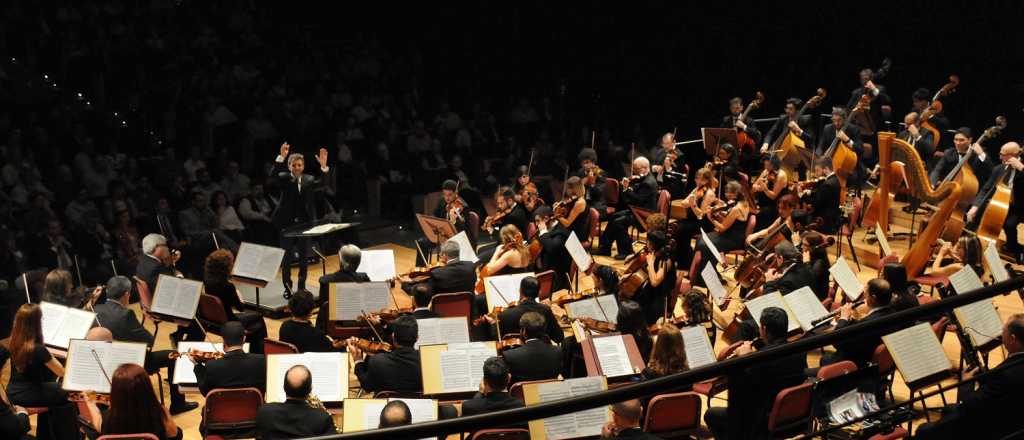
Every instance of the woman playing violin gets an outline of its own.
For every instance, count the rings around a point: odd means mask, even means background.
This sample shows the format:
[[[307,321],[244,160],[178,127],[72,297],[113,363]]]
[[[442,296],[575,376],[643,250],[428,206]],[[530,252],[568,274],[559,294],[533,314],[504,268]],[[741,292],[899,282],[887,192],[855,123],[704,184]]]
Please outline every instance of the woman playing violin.
[[[688,268],[692,262],[693,250],[690,239],[702,228],[706,230],[711,229],[710,221],[707,217],[718,199],[715,195],[715,189],[712,185],[712,169],[706,167],[698,170],[695,177],[696,188],[682,201],[683,208],[689,210],[688,216],[677,221],[673,237],[677,245],[674,254],[674,260],[679,267]]]
[[[729,181],[724,191],[727,209],[723,214],[710,216],[709,218],[714,230],[707,234],[710,241],[720,253],[744,248],[744,237],[750,213],[750,208],[747,203],[743,187],[738,181]],[[702,269],[700,261],[709,261],[714,258],[711,253],[709,247],[702,239],[698,239],[694,261],[688,274],[691,281],[695,285],[703,286],[703,279],[698,275]]]
[[[553,206],[556,219],[563,227],[572,232],[576,233],[577,237],[581,239],[589,236],[590,221],[588,213],[589,207],[585,197],[585,191],[581,179],[576,176],[572,176],[566,182],[566,194],[564,199]]]
[[[530,255],[529,251],[524,244],[523,236],[519,229],[514,225],[509,224],[502,227],[500,231],[501,244],[484,267],[482,267],[481,272],[485,272],[491,276],[528,272],[530,268]]]
[[[676,280],[675,265],[670,256],[669,242],[664,232],[659,231],[648,233],[646,246],[648,253],[643,269],[647,272],[649,282],[640,288],[632,298],[642,306],[645,319],[648,325],[653,324],[665,314],[668,295],[675,288]]]
[[[759,210],[757,214],[757,225],[760,230],[773,223],[779,215],[776,205],[780,197],[788,193],[789,177],[785,171],[781,169],[781,160],[776,156],[772,156],[763,160],[763,170],[752,186],[751,190],[754,195]]]

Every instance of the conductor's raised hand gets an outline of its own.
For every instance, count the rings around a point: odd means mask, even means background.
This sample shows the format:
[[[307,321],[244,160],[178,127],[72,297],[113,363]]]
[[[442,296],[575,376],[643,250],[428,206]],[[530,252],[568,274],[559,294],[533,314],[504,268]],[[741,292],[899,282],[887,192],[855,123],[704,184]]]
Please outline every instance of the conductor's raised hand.
[[[290,144],[286,142],[284,142],[280,147],[280,156],[283,158],[287,158],[290,148]]]
[[[327,167],[328,152],[326,148],[320,148],[316,158],[322,169]]]

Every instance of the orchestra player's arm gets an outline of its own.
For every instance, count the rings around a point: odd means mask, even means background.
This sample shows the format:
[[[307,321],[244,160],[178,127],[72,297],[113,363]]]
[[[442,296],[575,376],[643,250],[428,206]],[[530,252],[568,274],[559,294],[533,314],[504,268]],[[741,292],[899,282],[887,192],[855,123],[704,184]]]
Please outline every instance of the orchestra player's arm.
[[[519,257],[518,252],[506,251],[503,246],[496,250],[489,261],[486,266],[488,273],[493,274],[497,272],[512,263],[513,259]]]
[[[559,218],[558,220],[564,227],[568,227],[575,221],[577,217],[583,213],[586,207],[586,201],[581,197],[576,200],[576,201],[571,210],[567,216],[563,218]]]
[[[942,262],[946,257],[952,257],[952,249],[948,243],[943,243],[937,252],[930,271],[929,275],[943,277],[947,277],[957,272],[962,269],[963,265],[960,263],[955,262],[947,265],[943,265]]]
[[[665,279],[666,271],[669,263],[667,259],[663,260],[660,264],[656,264],[654,256],[652,255],[648,255],[647,259],[647,270],[649,277],[649,282],[652,287],[658,287]]]
[[[734,206],[729,212],[727,216],[720,222],[711,217],[710,219],[715,228],[716,232],[723,233],[731,227],[736,220],[737,222],[742,214],[743,214],[742,209],[738,206]]]
[[[766,235],[767,231],[771,230],[779,226],[780,222],[784,221],[784,219],[780,217],[775,220],[770,226],[750,235],[746,237],[746,242],[749,243],[762,238]]]
[[[788,185],[788,176],[786,172],[782,170],[779,170],[774,185],[770,190],[766,189],[764,192],[765,195],[774,201]]]

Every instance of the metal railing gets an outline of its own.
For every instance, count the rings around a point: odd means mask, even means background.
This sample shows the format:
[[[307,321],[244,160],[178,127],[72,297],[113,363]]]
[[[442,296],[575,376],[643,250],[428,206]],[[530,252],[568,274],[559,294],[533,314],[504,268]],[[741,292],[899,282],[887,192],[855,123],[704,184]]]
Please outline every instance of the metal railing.
[[[374,439],[421,438],[435,436],[441,433],[456,433],[524,423],[528,421],[550,417],[598,407],[630,399],[671,392],[689,387],[695,383],[716,377],[742,373],[746,369],[764,362],[824,347],[849,338],[872,336],[890,332],[894,326],[906,325],[928,317],[951,311],[955,308],[1024,288],[1024,277],[1015,277],[1008,280],[944,299],[935,301],[879,318],[860,322],[840,330],[804,338],[744,356],[730,359],[684,372],[620,387],[602,392],[514,409],[484,414],[390,428],[376,429],[343,434],[308,438],[318,440],[343,439]]]

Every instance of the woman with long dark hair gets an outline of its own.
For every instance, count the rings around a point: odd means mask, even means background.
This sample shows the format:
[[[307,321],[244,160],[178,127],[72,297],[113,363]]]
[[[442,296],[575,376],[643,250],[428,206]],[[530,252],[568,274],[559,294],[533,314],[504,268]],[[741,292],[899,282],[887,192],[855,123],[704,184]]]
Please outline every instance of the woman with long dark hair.
[[[103,434],[126,434],[145,433],[152,434],[162,440],[181,439],[183,434],[175,423],[167,409],[161,405],[153,389],[149,376],[143,367],[135,364],[122,364],[112,373],[111,380],[110,405],[108,410],[102,412],[90,401],[89,406],[90,414],[94,426]]]
[[[660,231],[654,231],[647,234],[647,246],[648,252],[645,267],[639,270],[646,270],[649,281],[634,294],[633,299],[642,306],[645,319],[648,325],[653,324],[667,313],[667,305],[668,297],[675,288],[676,282],[676,272],[670,249],[669,242],[664,232]]]
[[[893,312],[909,309],[920,305],[920,304],[915,292],[920,289],[916,286],[911,286],[907,279],[907,272],[905,266],[901,263],[889,263],[884,266],[882,272],[882,278],[889,282],[892,293],[892,298],[890,306]]]
[[[645,379],[650,379],[686,371],[689,368],[685,350],[685,345],[679,328],[671,323],[665,323],[660,329],[647,365],[642,374]]]
[[[937,252],[929,273],[930,275],[947,277],[957,272],[966,266],[972,267],[979,277],[984,274],[984,270],[982,249],[980,241],[976,236],[970,236],[965,234],[959,238],[955,244],[943,243]]]
[[[64,368],[50,353],[45,347],[42,334],[42,310],[37,304],[24,304],[17,310],[7,348],[0,346],[0,366],[10,357],[11,367],[7,393],[11,404],[26,407],[48,407],[49,411],[39,415],[37,426],[37,436],[41,439],[71,439],[78,438],[78,431],[75,424],[74,410],[57,381],[64,373]]]
[[[826,246],[827,242],[825,236],[818,232],[814,231],[809,231],[804,233],[801,239],[801,247],[806,261],[814,278],[814,283],[810,286],[819,300],[823,300],[828,297],[829,291],[829,269],[831,265]]]
[[[653,343],[644,315],[644,311],[636,301],[630,300],[623,300],[619,305],[619,309],[616,318],[616,328],[619,333],[625,335],[633,335],[635,341],[638,349],[646,364],[650,356]]]
[[[234,262],[234,255],[228,249],[219,249],[207,256],[204,265],[204,276],[203,283],[205,293],[219,298],[222,304],[228,321],[240,321],[246,328],[251,353],[263,353],[263,341],[267,334],[266,326],[262,316],[258,313],[245,310],[234,284],[229,282],[229,278]]]

